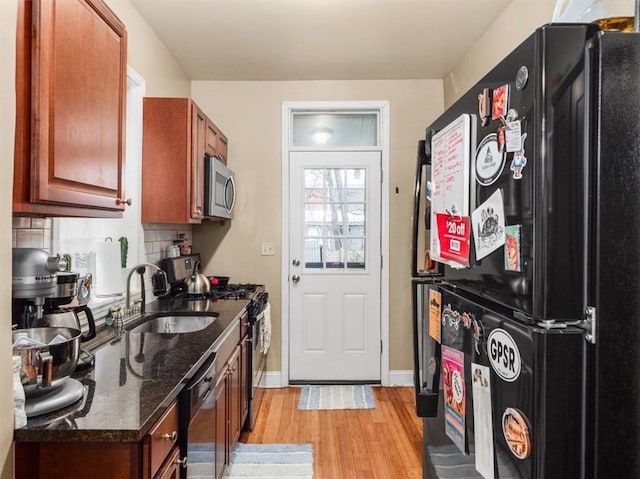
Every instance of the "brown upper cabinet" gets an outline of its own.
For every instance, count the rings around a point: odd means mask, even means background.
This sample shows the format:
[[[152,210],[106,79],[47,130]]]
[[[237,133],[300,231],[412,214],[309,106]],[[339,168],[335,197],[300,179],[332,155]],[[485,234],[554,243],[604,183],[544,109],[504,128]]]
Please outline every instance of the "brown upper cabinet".
[[[214,123],[209,120],[207,123],[206,142],[205,152],[208,156],[217,157],[223,164],[227,165],[227,138],[217,127]]]
[[[143,155],[142,178],[142,223],[200,223],[204,213],[204,164],[207,118],[193,101],[187,98],[156,98],[148,97],[143,99]]]
[[[127,38],[125,26],[102,0],[26,0],[19,3],[16,70],[16,123],[13,212],[18,215],[76,216],[95,217],[121,217],[125,206],[124,171],[127,64],[126,56]]]
[[[226,161],[226,137],[201,110],[194,101],[188,98],[160,98],[148,97],[143,99],[143,155],[142,178],[142,223],[200,223],[204,216],[204,155],[220,157],[221,147]]]

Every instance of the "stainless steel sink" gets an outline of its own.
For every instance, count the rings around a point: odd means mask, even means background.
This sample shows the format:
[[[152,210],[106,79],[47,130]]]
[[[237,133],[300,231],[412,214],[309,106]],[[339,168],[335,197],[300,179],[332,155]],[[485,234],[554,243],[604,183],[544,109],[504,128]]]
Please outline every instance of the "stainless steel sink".
[[[204,329],[213,323],[219,315],[215,313],[207,316],[169,315],[164,315],[151,318],[129,330],[132,333],[165,333],[169,334],[176,333],[185,333],[196,332]]]

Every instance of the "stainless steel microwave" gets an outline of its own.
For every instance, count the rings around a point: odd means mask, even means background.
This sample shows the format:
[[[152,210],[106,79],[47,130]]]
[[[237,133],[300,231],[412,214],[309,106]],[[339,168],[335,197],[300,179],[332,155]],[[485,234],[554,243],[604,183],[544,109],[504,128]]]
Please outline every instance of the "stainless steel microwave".
[[[229,219],[233,217],[233,211],[236,195],[236,185],[233,171],[215,157],[205,156],[205,217],[224,218]]]

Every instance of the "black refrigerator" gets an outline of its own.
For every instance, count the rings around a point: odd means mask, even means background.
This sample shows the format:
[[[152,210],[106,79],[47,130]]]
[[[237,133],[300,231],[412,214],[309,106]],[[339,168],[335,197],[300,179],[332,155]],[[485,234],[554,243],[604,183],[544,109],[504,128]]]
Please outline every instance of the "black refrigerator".
[[[589,24],[551,24],[539,28],[426,129],[425,138],[418,142],[412,266],[416,414],[424,418],[424,478],[640,478],[640,33],[605,32]]]

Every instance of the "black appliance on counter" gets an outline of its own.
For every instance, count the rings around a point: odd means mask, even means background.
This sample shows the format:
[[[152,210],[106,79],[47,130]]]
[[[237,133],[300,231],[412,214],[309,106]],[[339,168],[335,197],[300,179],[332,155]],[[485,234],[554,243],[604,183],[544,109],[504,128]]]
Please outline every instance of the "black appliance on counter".
[[[193,254],[174,258],[167,258],[161,261],[161,269],[166,272],[170,287],[170,295],[166,298],[158,298],[165,304],[172,302],[185,307],[185,301],[191,310],[198,311],[206,311],[216,302],[222,300],[238,300],[247,299],[251,301],[248,306],[249,332],[251,343],[246,376],[248,380],[247,389],[249,393],[249,412],[243,430],[252,430],[263,396],[264,375],[268,350],[263,339],[264,327],[264,311],[268,302],[268,293],[264,291],[264,286],[252,283],[230,283],[223,281],[218,284],[213,280],[209,293],[195,295],[187,294],[185,281],[193,272],[200,260],[199,254]],[[211,276],[211,280],[217,277]]]
[[[424,477],[545,478],[606,478],[640,477],[640,380],[637,372],[640,368],[640,160],[640,33],[602,32],[594,24],[555,24],[540,27],[429,127],[419,147],[415,197],[412,284],[413,290],[416,411],[424,420]]]

